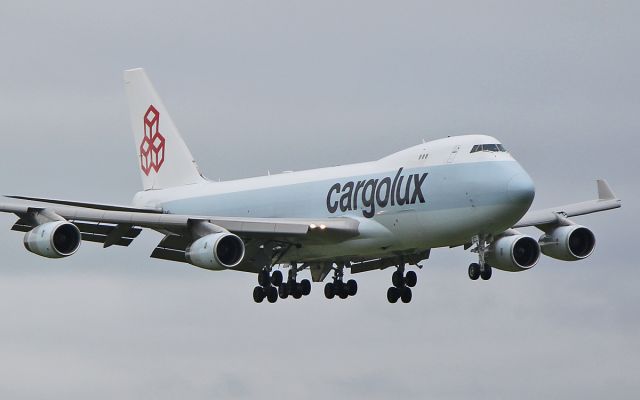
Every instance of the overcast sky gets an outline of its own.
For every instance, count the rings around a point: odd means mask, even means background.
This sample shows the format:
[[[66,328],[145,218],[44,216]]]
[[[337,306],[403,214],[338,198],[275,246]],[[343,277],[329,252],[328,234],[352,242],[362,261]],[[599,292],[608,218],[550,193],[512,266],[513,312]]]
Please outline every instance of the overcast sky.
[[[20,234],[8,231],[15,217],[1,215],[0,314],[0,397],[18,399],[265,398],[356,399],[636,398],[640,388],[637,372],[640,353],[640,276],[637,263],[640,130],[640,4],[636,1],[597,2],[359,1],[239,1],[217,2],[107,1],[3,1],[0,5],[0,117],[3,139],[0,160],[1,192],[126,204],[141,186],[122,82],[123,69],[144,66],[207,177],[228,179],[370,160],[427,140],[463,133],[486,133],[498,137],[534,178],[537,189],[535,208],[594,198],[596,178],[606,178],[625,205],[619,210],[574,219],[594,229],[599,243],[591,258],[574,264],[545,258],[531,271],[519,273],[496,272],[490,282],[468,280],[467,267],[475,256],[462,250],[437,249],[420,273],[412,304],[389,304],[385,301],[391,270],[359,275],[359,295],[346,301],[326,300],[318,283],[306,299],[256,305],[250,296],[256,277],[245,273],[215,272],[147,258],[161,236],[148,231],[128,249],[105,249],[87,242],[73,258],[49,261],[24,251]]]

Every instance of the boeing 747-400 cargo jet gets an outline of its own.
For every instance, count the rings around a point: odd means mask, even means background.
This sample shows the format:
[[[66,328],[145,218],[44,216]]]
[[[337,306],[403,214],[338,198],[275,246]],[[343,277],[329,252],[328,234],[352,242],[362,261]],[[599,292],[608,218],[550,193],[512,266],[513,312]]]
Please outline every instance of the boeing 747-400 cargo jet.
[[[407,268],[428,258],[432,248],[461,246],[476,253],[478,261],[469,265],[468,274],[472,280],[491,278],[493,269],[515,272],[526,271],[536,265],[541,254],[563,261],[581,260],[593,254],[596,238],[590,229],[576,224],[568,218],[622,206],[605,181],[597,181],[599,199],[537,211],[529,211],[535,192],[532,179],[496,138],[482,135],[458,136],[427,142],[370,162],[222,182],[212,182],[205,179],[143,69],[125,70],[124,77],[143,190],[135,194],[132,207],[8,195],[15,200],[0,205],[0,211],[13,213],[20,217],[11,229],[26,232],[23,243],[28,251],[51,259],[72,256],[83,241],[99,242],[105,246],[128,246],[145,227],[165,235],[150,256],[159,259],[181,262],[215,271],[229,270],[256,273],[258,282],[252,293],[256,302],[309,295],[312,282],[297,275],[308,268],[315,283],[333,274],[323,291],[327,298],[354,296],[358,287],[356,281],[343,279],[345,270],[353,274],[393,267],[392,285],[387,292],[388,302],[410,302],[417,279],[416,272]],[[539,239],[519,233],[516,228],[534,226],[543,232]],[[280,268],[288,268],[286,280]]]

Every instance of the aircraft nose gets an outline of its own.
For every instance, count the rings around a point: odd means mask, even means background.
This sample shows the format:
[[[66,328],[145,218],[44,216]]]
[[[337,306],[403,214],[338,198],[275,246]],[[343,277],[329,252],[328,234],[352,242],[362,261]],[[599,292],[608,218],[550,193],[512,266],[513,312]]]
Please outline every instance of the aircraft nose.
[[[516,203],[523,204],[530,206],[533,201],[535,194],[535,188],[532,180],[526,172],[522,171],[514,175],[510,180],[507,186],[507,190],[510,200]]]

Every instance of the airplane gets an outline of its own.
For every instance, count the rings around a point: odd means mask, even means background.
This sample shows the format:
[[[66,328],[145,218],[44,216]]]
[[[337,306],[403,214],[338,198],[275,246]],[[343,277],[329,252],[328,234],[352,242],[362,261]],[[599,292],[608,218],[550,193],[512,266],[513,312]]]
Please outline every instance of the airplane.
[[[243,271],[257,274],[258,285],[253,288],[253,299],[256,303],[309,295],[312,285],[308,279],[298,280],[298,274],[309,268],[313,282],[321,282],[333,275],[324,286],[324,297],[345,299],[358,293],[358,285],[355,279],[345,280],[345,270],[353,274],[393,268],[387,301],[410,303],[418,275],[410,266],[422,268],[420,263],[429,258],[431,249],[460,246],[477,254],[477,261],[468,266],[469,279],[489,280],[494,270],[521,272],[535,267],[542,254],[558,260],[577,261],[592,255],[596,241],[594,232],[568,218],[621,207],[621,203],[605,180],[597,180],[598,199],[530,212],[535,193],[534,183],[528,174],[496,138],[484,135],[457,136],[426,142],[392,154],[375,161],[220,182],[206,180],[143,68],[124,71],[124,79],[143,190],[135,194],[131,206],[124,206],[22,196],[6,196],[0,211],[18,215],[12,230],[25,232],[24,245],[29,252],[48,258],[64,258],[75,254],[83,241],[102,243],[103,247],[127,246],[146,228],[165,235],[149,257],[179,262],[214,271]],[[539,239],[518,232],[518,228],[535,227],[543,232]]]

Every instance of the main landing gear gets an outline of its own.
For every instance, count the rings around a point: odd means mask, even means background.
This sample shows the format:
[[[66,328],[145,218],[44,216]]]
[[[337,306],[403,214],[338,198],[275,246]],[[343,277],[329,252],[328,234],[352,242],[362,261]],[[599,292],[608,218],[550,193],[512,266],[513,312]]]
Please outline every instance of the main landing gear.
[[[333,282],[329,282],[325,285],[324,292],[326,299],[332,299],[337,296],[342,299],[345,299],[350,296],[355,296],[357,292],[358,288],[356,280],[350,279],[345,283],[343,280],[344,274],[343,270],[345,266],[337,266],[334,270]]]
[[[468,270],[468,275],[471,280],[477,280],[478,278],[482,278],[482,280],[489,280],[492,275],[492,268],[489,264],[485,262],[485,258],[486,248],[485,238],[478,235],[473,237],[472,240],[476,247],[473,251],[478,253],[479,259],[479,263],[470,263]]]
[[[387,290],[387,298],[390,303],[396,303],[400,298],[403,303],[409,303],[412,298],[412,294],[411,287],[415,286],[417,282],[417,274],[413,271],[407,271],[405,275],[404,264],[400,264],[392,275],[392,284],[394,285]]]
[[[297,273],[307,267],[304,265],[299,269],[296,264],[291,264],[291,267],[288,273],[288,278],[286,282],[281,281],[278,285],[278,294],[281,299],[286,299],[290,294],[294,299],[299,299],[303,296],[309,295],[311,290],[311,283],[307,278],[297,283]]]
[[[263,269],[258,274],[258,282],[259,286],[256,286],[253,291],[253,298],[256,303],[261,303],[266,298],[271,303],[276,303],[278,296],[278,289],[273,285],[282,282],[282,273],[279,271],[275,271],[272,275],[268,269]]]
[[[260,303],[266,298],[271,303],[275,303],[279,297],[285,300],[290,294],[294,299],[299,299],[303,296],[309,295],[311,290],[311,282],[307,278],[297,283],[297,273],[305,267],[298,268],[296,264],[292,264],[288,274],[288,279],[284,283],[282,271],[278,270],[271,272],[267,269],[261,270],[258,274],[258,280],[259,286],[256,286],[253,291],[253,298],[256,303]]]

